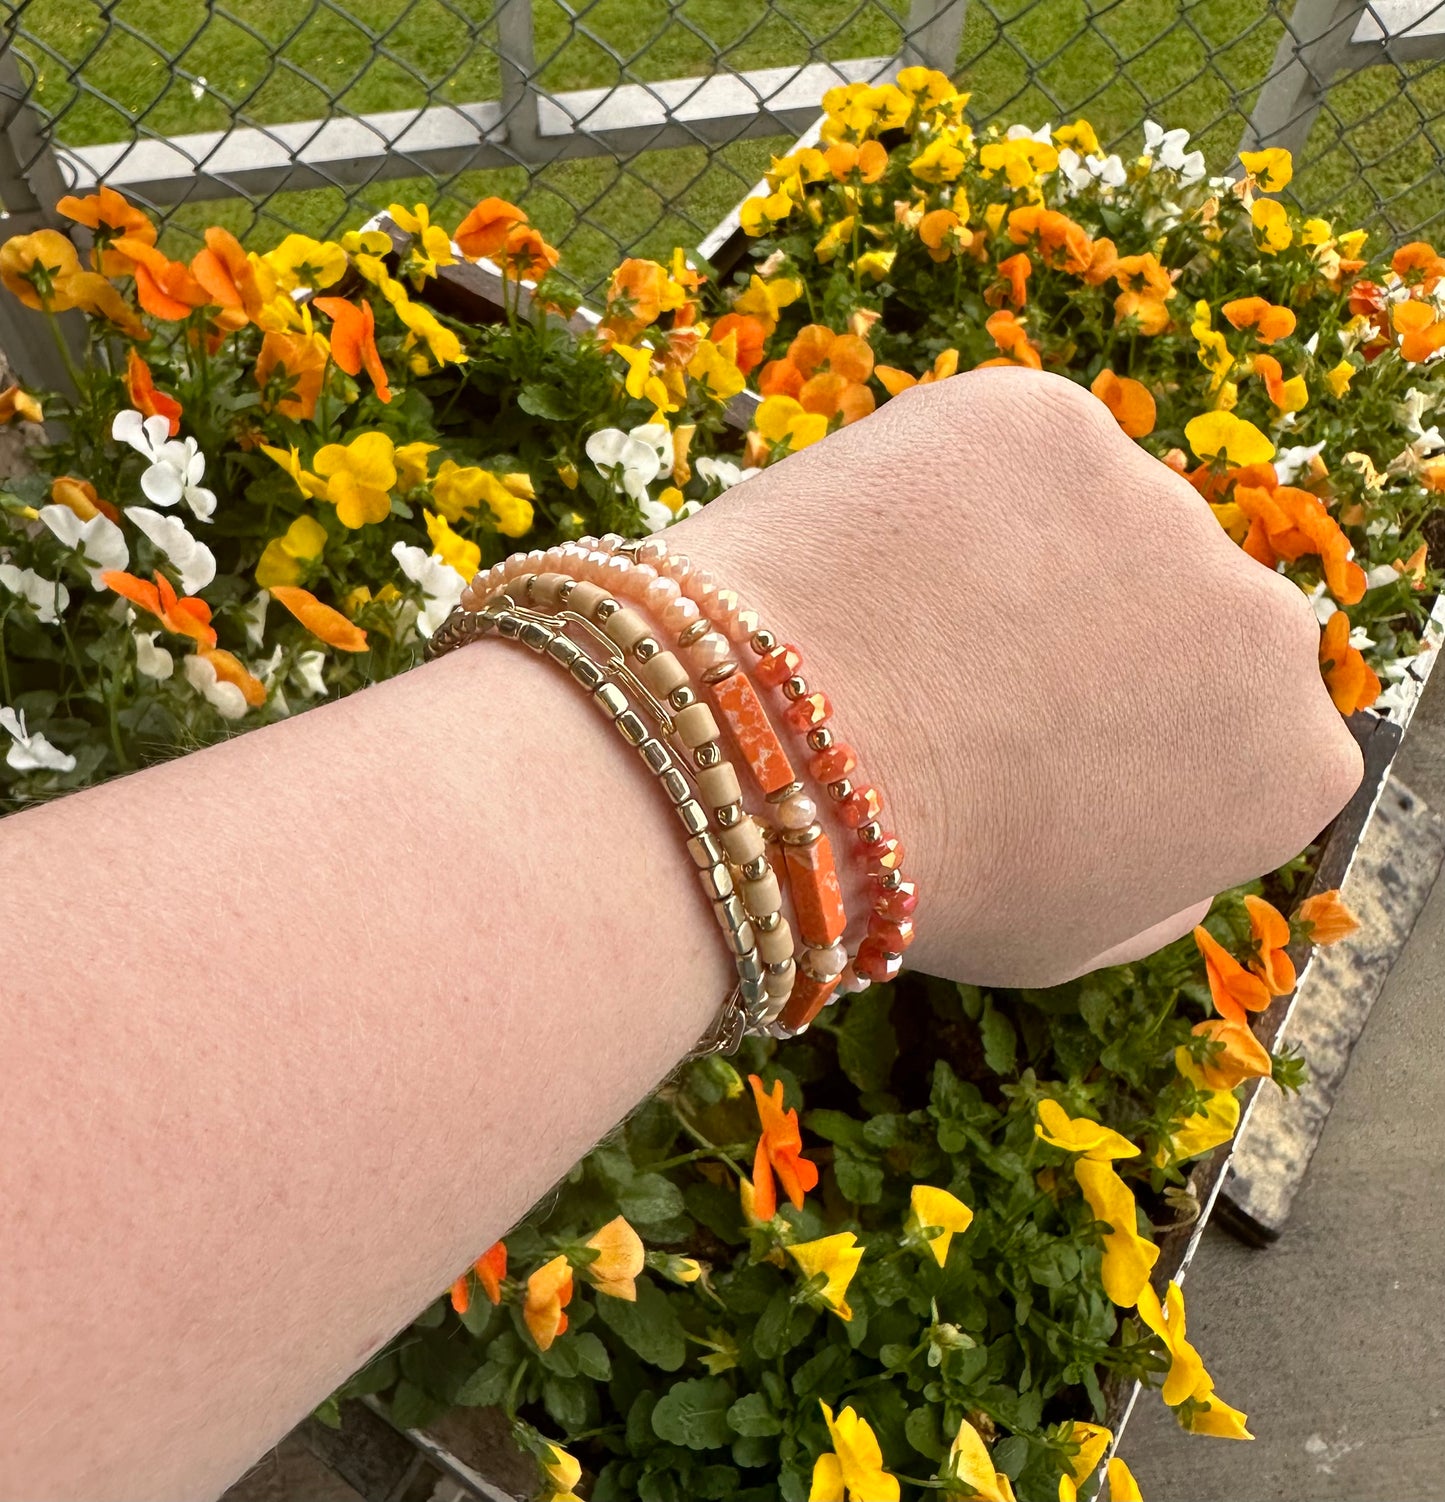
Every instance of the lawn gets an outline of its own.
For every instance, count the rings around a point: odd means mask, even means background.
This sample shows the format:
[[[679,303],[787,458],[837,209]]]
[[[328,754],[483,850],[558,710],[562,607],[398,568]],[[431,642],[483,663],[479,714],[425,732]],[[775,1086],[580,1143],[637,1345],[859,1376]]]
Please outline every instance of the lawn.
[[[316,118],[336,109],[359,113],[495,98],[499,91],[491,0],[347,0],[349,15],[318,0],[233,0],[232,8],[191,0],[21,0],[5,8],[18,30],[17,48],[35,69],[35,100],[58,120],[58,138],[73,146],[122,139],[131,133],[168,134]],[[1217,166],[1228,162],[1282,29],[1278,17],[1252,0],[971,0],[956,75],[974,90],[974,118],[1044,122],[1086,113],[1106,138],[1136,145],[1142,117],[1189,128]],[[456,216],[485,192],[521,199],[548,235],[563,245],[573,274],[588,287],[626,250],[661,256],[675,243],[695,244],[749,187],[785,137],[647,153],[622,163],[603,158],[556,164],[530,176],[520,168],[468,173],[438,184],[425,180],[378,182],[347,197],[339,189],[280,194],[259,205],[237,200],[185,204],[171,213],[167,230],[177,252],[188,248],[203,225],[219,221],[256,243],[269,243],[288,227],[324,234],[398,198],[439,201],[441,217]],[[891,52],[899,43],[901,0],[594,0],[575,11],[558,0],[533,0],[536,50],[544,88],[558,90]],[[1313,136],[1300,196],[1340,217],[1412,233],[1445,211],[1433,131],[1445,107],[1445,68],[1417,64],[1403,89],[1393,69],[1375,68],[1337,86]]]

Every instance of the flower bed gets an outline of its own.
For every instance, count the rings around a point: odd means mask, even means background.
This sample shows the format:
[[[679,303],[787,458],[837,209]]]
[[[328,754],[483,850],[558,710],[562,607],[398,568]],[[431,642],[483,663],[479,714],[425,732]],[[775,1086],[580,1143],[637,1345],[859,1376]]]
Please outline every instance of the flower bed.
[[[149,219],[107,189],[59,209],[95,237],[86,260],[51,230],[0,247],[0,280],[44,319],[69,307],[89,314],[90,351],[29,474],[0,488],[0,722],[9,738],[0,788],[14,808],[192,748],[410,667],[473,573],[516,548],[660,527],[912,385],[992,362],[1056,370],[1089,386],[1131,436],[1187,477],[1234,541],[1309,593],[1321,622],[1321,671],[1342,714],[1398,700],[1438,578],[1426,546],[1445,472],[1436,426],[1445,261],[1418,242],[1372,259],[1365,238],[1286,207],[1287,155],[1252,153],[1238,181],[1211,178],[1181,135],[1147,127],[1144,156],[1103,156],[1087,125],[974,133],[948,80],[915,68],[891,85],[830,93],[821,145],[781,158],[742,218],[755,252],[734,283],[719,287],[686,261],[622,263],[595,333],[547,278],[556,256],[514,206],[488,198],[448,235],[418,207],[393,206],[394,237],[373,229],[250,255],[219,229],[188,265],[168,258]],[[1216,1392],[1186,1333],[1178,1287],[1151,1285],[1164,1235],[1198,1215],[1189,1170],[1232,1135],[1251,1081],[1297,1082],[1301,1062],[1266,1049],[1250,1025],[1293,989],[1298,956],[1352,927],[1332,888],[1303,899],[1320,855],[1315,846],[1264,878],[1221,894],[1196,932],[1144,959],[1045,990],[980,990],[910,973],[825,1013],[803,1037],[688,1064],[320,1411],[334,1422],[345,1397],[383,1393],[396,1423],[422,1426],[455,1405],[498,1405],[545,1470],[544,1496],[610,1498],[1066,1497],[1096,1485],[1119,1392],[1143,1378],[1194,1432],[1246,1438],[1245,1417]],[[451,266],[493,266],[502,319],[481,328],[447,314]],[[0,395],[0,420],[34,420],[35,393]],[[727,413],[747,388],[762,397],[745,435]],[[1133,1494],[1115,1462],[1113,1497]]]

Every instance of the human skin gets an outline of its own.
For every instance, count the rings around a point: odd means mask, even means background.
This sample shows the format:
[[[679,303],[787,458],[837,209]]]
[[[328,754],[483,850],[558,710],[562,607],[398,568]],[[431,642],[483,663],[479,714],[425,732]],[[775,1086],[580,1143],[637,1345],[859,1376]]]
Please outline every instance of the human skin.
[[[13,911],[0,1005],[5,1050],[0,1167],[0,1497],[207,1498],[219,1493],[446,1286],[682,1057],[730,987],[730,965],[673,820],[647,773],[572,684],[515,645],[490,640],[277,724],[0,822],[0,871]],[[995,369],[920,389],[750,481],[670,532],[668,541],[728,579],[805,657],[886,799],[922,894],[912,966],[988,985],[1049,985],[1187,933],[1218,890],[1274,868],[1313,839],[1359,784],[1361,757],[1318,677],[1316,619],[1299,588],[1244,556],[1186,484],[1120,434],[1103,405],[1063,379]]]

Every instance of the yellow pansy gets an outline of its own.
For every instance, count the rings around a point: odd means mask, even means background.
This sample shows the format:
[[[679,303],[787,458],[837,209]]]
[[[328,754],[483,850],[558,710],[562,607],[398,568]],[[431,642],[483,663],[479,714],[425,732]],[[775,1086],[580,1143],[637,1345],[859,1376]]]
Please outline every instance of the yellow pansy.
[[[325,529],[311,516],[301,516],[294,520],[283,535],[269,540],[255,570],[256,583],[263,589],[269,589],[276,585],[294,585],[300,582],[303,562],[309,562],[321,556],[327,540]]]
[[[1196,455],[1202,460],[1220,458],[1235,466],[1244,466],[1270,461],[1275,455],[1275,446],[1266,435],[1251,423],[1227,411],[1217,410],[1196,416],[1185,425],[1185,436]]]
[[[581,1502],[574,1490],[582,1475],[580,1463],[569,1453],[554,1443],[549,1443],[540,1464],[548,1480],[549,1490],[543,1494],[542,1502]]]
[[[428,455],[437,449],[437,445],[418,440],[395,448],[395,457],[398,473],[398,488],[404,491],[425,484],[428,478]]]
[[[899,1502],[901,1488],[898,1480],[883,1469],[881,1448],[871,1427],[851,1406],[845,1407],[835,1418],[830,1406],[819,1400],[833,1449],[820,1455],[815,1462],[808,1502]]]
[[[846,1301],[846,1290],[863,1257],[863,1250],[853,1232],[842,1232],[810,1242],[791,1245],[785,1249],[797,1262],[805,1277],[810,1279],[822,1273],[826,1281],[819,1294],[825,1304],[845,1321],[852,1320],[852,1311]]]
[[[785,192],[775,192],[769,195],[751,197],[744,201],[739,211],[740,224],[745,234],[751,237],[758,237],[770,233],[775,226],[788,218],[796,205],[795,199]]]
[[[1132,1307],[1139,1298],[1159,1253],[1159,1248],[1138,1233],[1136,1204],[1132,1193],[1109,1163],[1081,1157],[1074,1164],[1075,1177],[1096,1220],[1107,1223],[1110,1228],[1103,1238],[1102,1282],[1106,1293],[1112,1302],[1121,1307]]]
[[[765,177],[776,189],[785,183],[807,184],[820,181],[830,176],[826,155],[816,147],[804,147],[780,157],[773,157]]]
[[[1097,1122],[1086,1118],[1070,1118],[1059,1102],[1045,1097],[1038,1102],[1039,1123],[1035,1127],[1035,1135],[1051,1145],[1096,1161],[1106,1162],[1116,1159],[1137,1156],[1141,1150],[1126,1138]]]
[[[1117,1456],[1110,1459],[1107,1469],[1107,1477],[1111,1502],[1144,1502],[1139,1486],[1126,1463]]]
[[[750,277],[749,285],[732,306],[735,312],[756,317],[763,325],[766,334],[771,334],[776,327],[781,310],[791,305],[802,295],[802,283],[793,278],[779,277],[766,281],[755,274]]]
[[[478,571],[480,564],[480,549],[478,545],[454,532],[446,518],[423,508],[423,515],[434,554],[438,556],[464,578],[470,580]]]
[[[1164,1344],[1171,1361],[1160,1395],[1168,1406],[1175,1407],[1202,1391],[1206,1395],[1212,1386],[1201,1357],[1186,1337],[1186,1314],[1182,1291],[1178,1283],[1171,1280],[1162,1304],[1152,1285],[1146,1285],[1137,1302],[1137,1312],[1145,1324]]]
[[[1337,244],[1343,256],[1350,259],[1356,259],[1360,256],[1368,236],[1368,231],[1358,229],[1346,233],[1338,237]]]
[[[702,339],[686,368],[687,374],[713,402],[725,403],[745,388],[746,378],[725,348],[707,339]],[[736,353],[736,335],[729,333],[724,345],[730,340],[732,353]]]
[[[826,263],[832,260],[842,246],[850,241],[856,224],[856,215],[848,215],[833,222],[814,246],[814,255],[821,263]]]
[[[261,258],[271,270],[280,286],[288,292],[297,288],[324,289],[339,281],[348,268],[347,254],[340,244],[330,241],[318,241],[302,234],[290,234],[277,246]]]
[[[869,251],[858,257],[853,264],[853,268],[857,274],[868,277],[876,282],[882,281],[889,273],[898,253],[894,249]]]
[[[1240,1102],[1231,1089],[1208,1092],[1204,1109],[1183,1119],[1171,1123],[1167,1144],[1161,1146],[1153,1158],[1156,1166],[1162,1167],[1198,1156],[1231,1139],[1237,1129],[1240,1112]]]
[[[524,474],[509,474],[502,476],[476,466],[459,466],[449,458],[442,462],[433,481],[433,495],[438,510],[450,522],[456,522],[484,501],[492,513],[499,531],[508,536],[519,537],[531,528],[534,515],[534,494],[529,477]]]
[[[932,138],[910,165],[910,174],[920,181],[935,185],[955,181],[963,172],[967,164],[967,157],[955,134],[945,131]]]
[[[991,234],[997,234],[1008,211],[1008,205],[1003,203],[994,203],[987,206],[984,211],[984,221]]]
[[[657,410],[653,420],[662,421],[662,414],[677,410],[680,403],[674,399],[663,376],[653,370],[655,351],[648,347],[634,347],[616,342],[611,348],[628,365],[624,385],[629,396],[650,401]]]
[[[974,1212],[948,1190],[916,1183],[912,1189],[910,1199],[911,1216],[918,1229],[939,1228],[939,1233],[929,1241],[928,1248],[940,1267],[945,1266],[952,1235],[966,1231],[973,1221]]]
[[[1181,1424],[1188,1432],[1222,1438],[1251,1441],[1254,1437],[1247,1429],[1247,1416],[1241,1411],[1230,1406],[1211,1392],[1207,1399],[1185,1406],[1180,1415]]]
[[[1196,303],[1194,320],[1191,324],[1191,332],[1198,344],[1197,357],[1202,365],[1211,372],[1210,393],[1215,395],[1227,381],[1234,362],[1224,334],[1212,327],[1210,304],[1205,299]]]
[[[1004,173],[1010,186],[1017,189],[1032,185],[1040,175],[1054,170],[1058,164],[1058,149],[1050,143],[1036,141],[1029,137],[987,143],[980,149],[979,160],[984,177],[989,177],[1000,171]]]
[[[1312,247],[1328,244],[1332,234],[1332,227],[1329,221],[1317,217],[1306,219],[1300,227],[1299,238],[1301,244]]]
[[[875,86],[859,82],[838,86],[825,92],[822,102],[825,118],[820,131],[820,136],[831,144],[846,139],[860,140],[871,134],[878,134],[905,126],[912,111],[912,102],[900,89],[891,84]]]
[[[460,340],[454,332],[443,325],[430,310],[408,299],[392,300],[398,316],[409,332],[405,347],[411,349],[419,342],[425,342],[432,358],[439,365],[464,363],[467,358]]]
[[[980,1434],[965,1418],[961,1421],[947,1457],[947,1475],[971,1488],[968,1495],[986,1502],[1014,1502],[1014,1496],[1008,1476],[996,1469]],[[950,1489],[945,1485],[945,1495],[950,1495]]]
[[[418,289],[425,279],[436,275],[438,267],[456,264],[450,237],[443,227],[431,224],[427,205],[418,203],[411,211],[396,203],[390,205],[387,212],[394,223],[412,238],[405,270]]]
[[[1343,397],[1348,390],[1351,381],[1357,373],[1356,369],[1347,358],[1343,358],[1325,374],[1325,380],[1332,393],[1337,399]]]
[[[785,443],[790,452],[804,448],[827,436],[828,418],[822,414],[808,413],[796,399],[783,395],[766,397],[759,405],[754,420],[756,432],[774,449]]]
[[[1079,1445],[1079,1450],[1069,1459],[1069,1469],[1060,1479],[1058,1491],[1059,1502],[1077,1502],[1078,1487],[1084,1484],[1093,1473],[1113,1439],[1112,1432],[1106,1427],[1089,1422],[1074,1420],[1067,1436],[1070,1442]]]
[[[346,526],[353,529],[382,521],[391,511],[390,492],[397,479],[392,438],[382,432],[363,432],[346,444],[333,443],[322,448],[313,460],[318,474],[327,480],[325,498],[336,506],[338,518]]]
[[[1060,146],[1070,148],[1080,155],[1097,155],[1100,151],[1100,144],[1095,130],[1087,120],[1080,118],[1071,125],[1062,126],[1053,133],[1055,142]]]
[[[953,101],[957,96],[957,91],[948,75],[939,70],[920,66],[912,66],[902,69],[896,76],[897,87],[917,107],[925,111],[931,111],[946,103]]]
[[[339,602],[340,610],[349,617],[353,617],[368,603],[386,604],[402,598],[400,590],[393,584],[389,582],[373,594],[367,585],[358,585],[343,594]]]
[[[1267,254],[1276,254],[1288,248],[1292,242],[1293,234],[1286,209],[1278,201],[1271,199],[1258,199],[1251,207],[1251,219],[1260,236],[1259,248]]]
[[[303,495],[312,498],[324,498],[327,490],[326,481],[316,474],[304,469],[301,464],[298,449],[294,446],[284,449],[263,444],[259,448],[283,469],[293,480]]]
[[[1240,160],[1248,172],[1258,180],[1258,185],[1263,192],[1275,193],[1284,189],[1292,179],[1292,157],[1289,150],[1281,147],[1273,147],[1255,151],[1240,152]]]

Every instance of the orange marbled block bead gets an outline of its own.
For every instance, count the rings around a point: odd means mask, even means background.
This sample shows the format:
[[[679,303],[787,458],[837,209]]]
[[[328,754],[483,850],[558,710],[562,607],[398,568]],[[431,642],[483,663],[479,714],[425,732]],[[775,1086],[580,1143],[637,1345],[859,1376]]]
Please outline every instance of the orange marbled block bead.
[[[838,984],[838,978],[820,982],[799,970],[788,1000],[779,1019],[788,1028],[798,1028],[811,1022],[822,1009]]]
[[[839,941],[846,927],[846,914],[830,841],[825,833],[809,845],[783,845],[799,932],[805,943],[817,947],[825,947]]]
[[[711,687],[714,704],[727,726],[757,784],[766,795],[796,780],[788,757],[749,679],[740,669]]]

